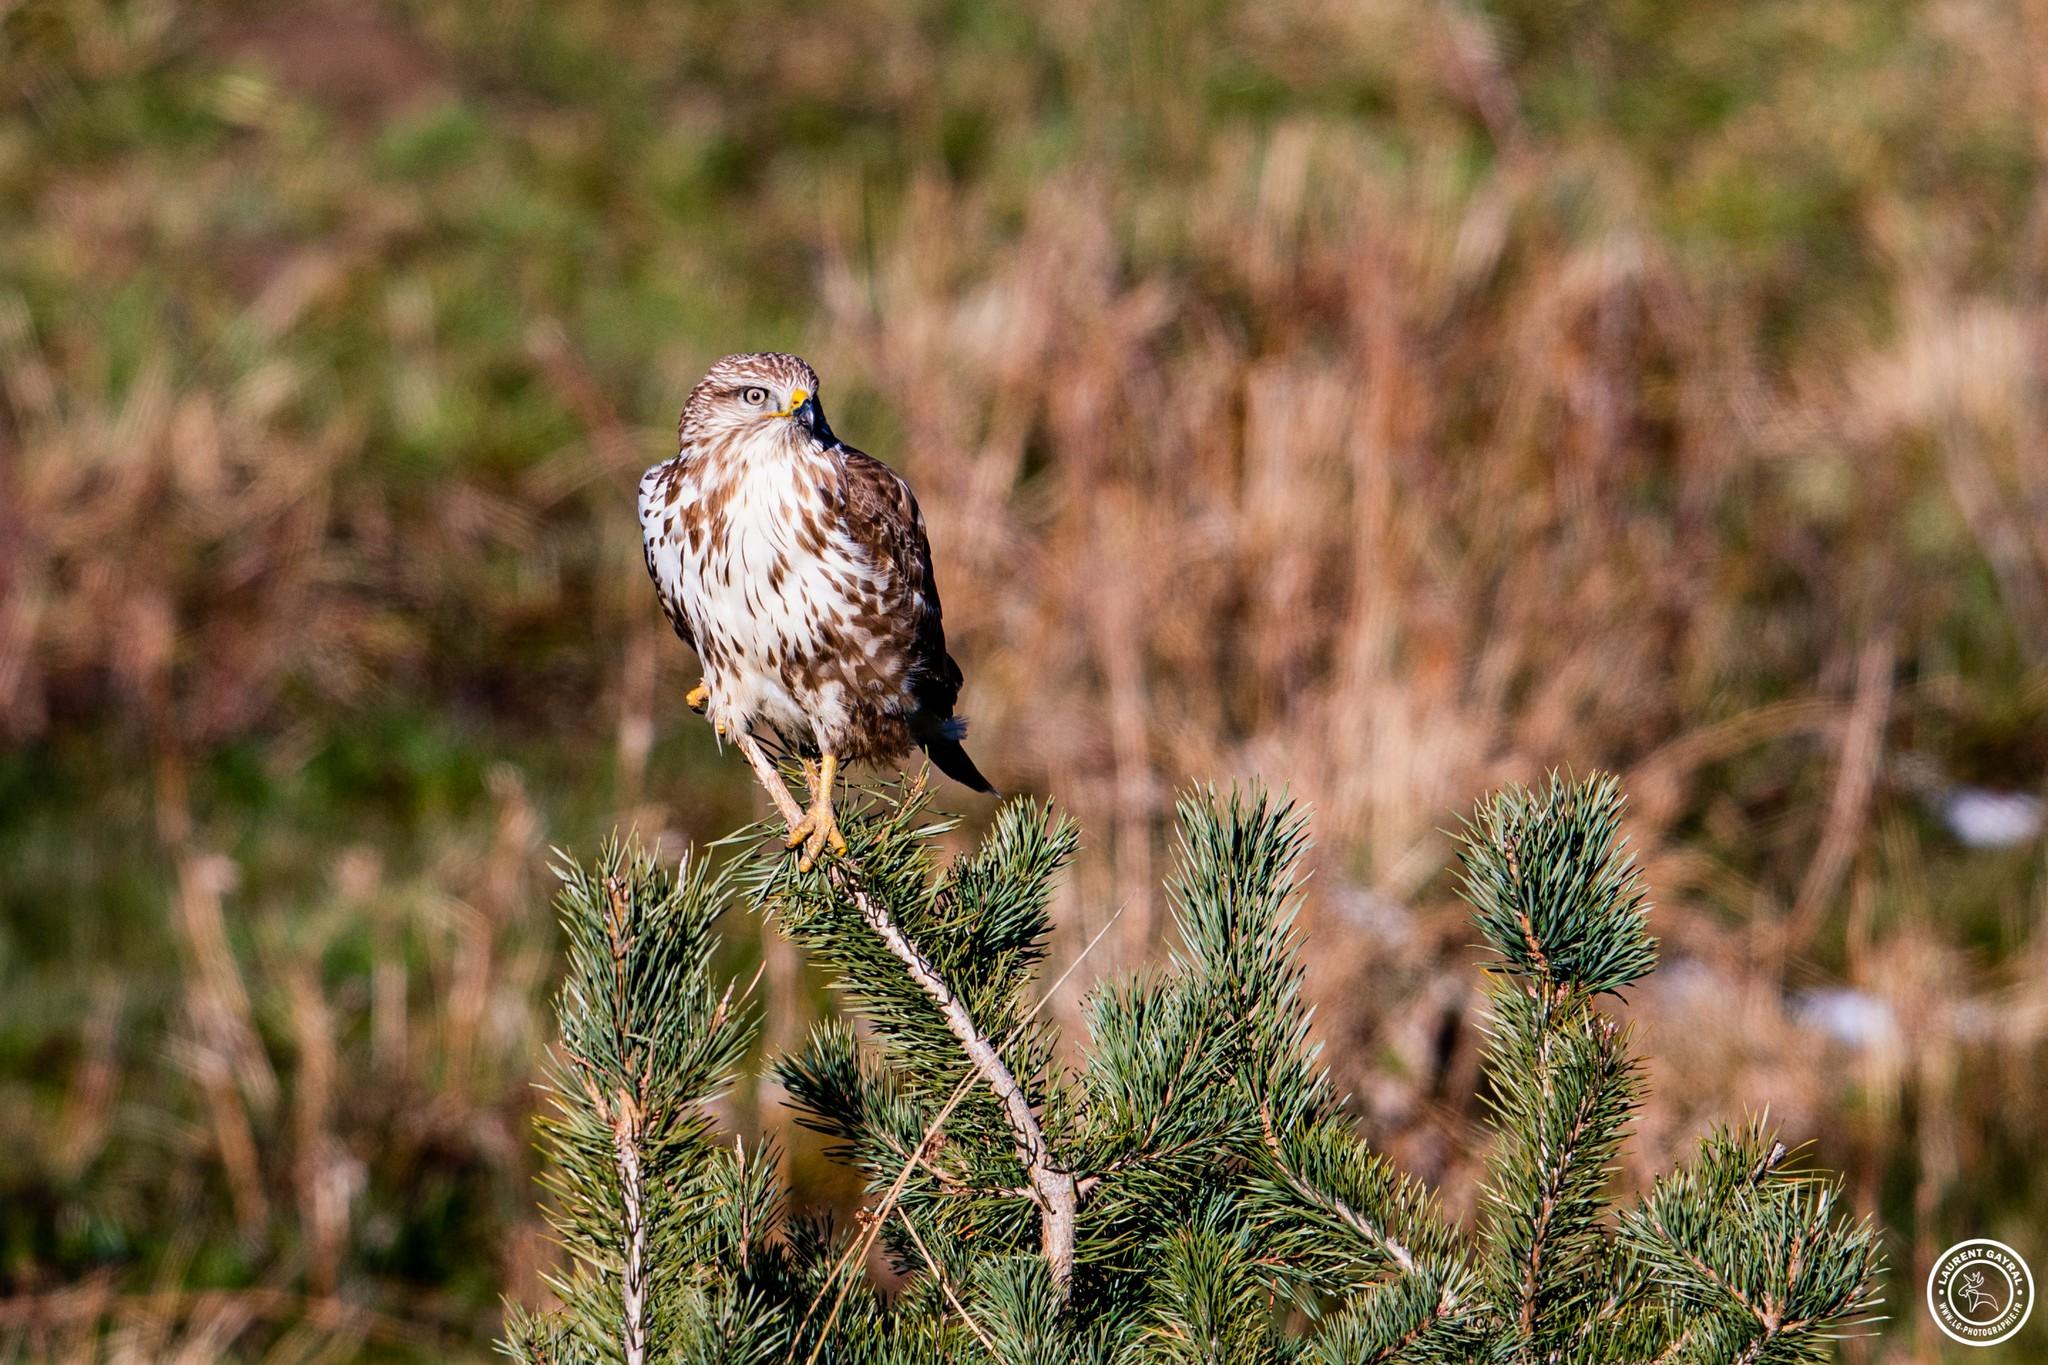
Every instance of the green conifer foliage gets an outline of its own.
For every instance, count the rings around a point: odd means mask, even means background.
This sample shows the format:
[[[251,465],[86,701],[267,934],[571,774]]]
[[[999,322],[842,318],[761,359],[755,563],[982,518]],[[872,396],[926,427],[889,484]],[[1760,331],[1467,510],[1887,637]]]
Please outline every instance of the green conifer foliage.
[[[1870,1321],[1883,1262],[1874,1228],[1840,1213],[1835,1183],[1788,1167],[1785,1148],[1758,1124],[1712,1132],[1690,1163],[1623,1208],[1614,1200],[1613,1165],[1643,1084],[1627,1030],[1600,1006],[1655,967],[1643,889],[1618,834],[1622,800],[1611,778],[1504,791],[1478,809],[1463,839],[1464,889],[1491,955],[1487,1077],[1494,1141],[1482,1217],[1468,1230],[1360,1140],[1312,1042],[1293,918],[1306,821],[1294,806],[1261,793],[1198,793],[1182,803],[1172,949],[1163,965],[1099,987],[1087,1001],[1088,1037],[1067,1065],[1034,1004],[1054,882],[1076,846],[1075,830],[1040,805],[1012,802],[975,853],[942,866],[921,788],[876,798],[847,824],[851,856],[807,875],[773,854],[671,869],[611,846],[591,869],[565,868],[560,906],[571,949],[542,1143],[549,1157],[548,1212],[572,1256],[557,1311],[510,1314],[506,1352],[525,1361],[1140,1362],[1768,1362],[1824,1358],[1833,1337]],[[715,919],[727,905],[760,903],[829,971],[865,1030],[835,1019],[773,1066],[803,1121],[864,1175],[868,1197],[856,1226],[835,1229],[785,1210],[773,1153],[716,1136],[703,1105],[728,1084],[753,1038],[745,992],[712,980]],[[1046,1210],[1046,1191],[1073,1193],[1071,1251]],[[903,1277],[887,1294],[863,1273],[877,1245]]]

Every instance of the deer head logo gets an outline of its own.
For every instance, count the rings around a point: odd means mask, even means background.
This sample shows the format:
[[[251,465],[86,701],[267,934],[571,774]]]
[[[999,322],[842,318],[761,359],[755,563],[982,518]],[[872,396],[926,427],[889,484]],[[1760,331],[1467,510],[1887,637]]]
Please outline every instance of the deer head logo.
[[[1959,1278],[1957,1289],[1958,1295],[1967,1302],[1969,1315],[1974,1316],[1984,1309],[1997,1309],[1997,1301],[1985,1286],[1985,1274],[1980,1270],[1971,1272]]]

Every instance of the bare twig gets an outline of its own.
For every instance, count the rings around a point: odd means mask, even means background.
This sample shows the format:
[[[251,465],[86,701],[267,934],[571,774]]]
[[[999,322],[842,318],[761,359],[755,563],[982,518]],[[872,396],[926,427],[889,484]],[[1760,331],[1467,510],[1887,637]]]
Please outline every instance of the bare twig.
[[[894,1211],[908,1232],[944,1295],[992,1358],[1000,1355],[994,1343],[956,1295],[938,1262],[924,1242],[907,1211],[900,1206]]]
[[[850,1244],[832,1268],[818,1294],[812,1301],[792,1338],[791,1360],[823,1296],[824,1288],[832,1285],[848,1265],[866,1256],[908,1182],[916,1163],[906,1160],[875,1210],[866,1234],[860,1241]],[[970,1072],[960,1082],[928,1126],[919,1144],[920,1150],[934,1138],[970,1091],[978,1077]],[[841,1282],[805,1365],[813,1365],[826,1343],[851,1281]]]

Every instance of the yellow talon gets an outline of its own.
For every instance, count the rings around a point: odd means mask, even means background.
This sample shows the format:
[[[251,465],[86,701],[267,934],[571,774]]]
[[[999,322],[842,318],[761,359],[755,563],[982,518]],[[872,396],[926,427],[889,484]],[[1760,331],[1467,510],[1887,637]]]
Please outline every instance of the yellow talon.
[[[789,832],[785,847],[792,850],[802,846],[797,868],[801,872],[809,872],[826,849],[843,856],[848,850],[848,844],[838,826],[832,802],[832,792],[839,763],[835,756],[826,755],[812,783],[813,803],[809,811]]]
[[[709,695],[707,686],[701,681],[685,695],[686,705],[692,710],[699,714],[704,714],[708,706]]]

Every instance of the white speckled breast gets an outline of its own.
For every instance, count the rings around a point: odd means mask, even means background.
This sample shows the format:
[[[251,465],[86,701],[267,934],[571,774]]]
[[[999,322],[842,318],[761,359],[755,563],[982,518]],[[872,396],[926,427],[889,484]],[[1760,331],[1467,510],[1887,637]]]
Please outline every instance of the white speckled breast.
[[[847,724],[850,700],[843,682],[815,664],[845,638],[857,592],[873,591],[875,569],[860,546],[839,529],[837,511],[841,473],[836,454],[811,443],[766,438],[727,447],[714,459],[689,450],[643,478],[640,509],[651,571],[692,631],[709,693],[707,716],[729,732],[770,728],[791,744],[825,743]],[[673,469],[676,495],[670,502],[658,474]]]

